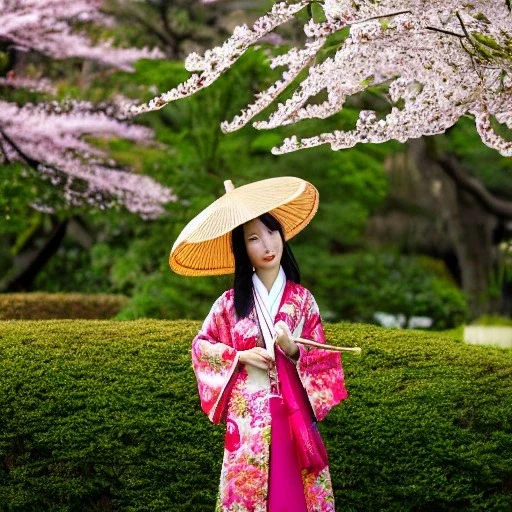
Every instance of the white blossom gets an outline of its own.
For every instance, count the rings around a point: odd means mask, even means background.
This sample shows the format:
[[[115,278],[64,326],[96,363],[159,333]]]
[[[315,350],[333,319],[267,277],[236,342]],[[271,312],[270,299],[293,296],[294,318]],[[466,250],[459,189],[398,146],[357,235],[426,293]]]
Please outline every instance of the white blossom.
[[[285,66],[281,78],[265,91],[258,94],[253,102],[231,121],[222,123],[223,131],[237,130],[252,120],[257,129],[269,129],[312,118],[324,119],[340,111],[351,96],[376,86],[385,93],[391,105],[389,112],[380,119],[376,112],[362,111],[354,129],[345,131],[341,130],[300,139],[295,136],[285,140],[281,146],[272,150],[277,154],[328,143],[336,150],[353,146],[360,142],[380,143],[392,139],[401,141],[444,132],[463,116],[472,116],[483,142],[506,156],[511,155],[511,144],[493,130],[493,119],[511,129],[512,113],[512,17],[507,0],[475,0],[465,3],[455,0],[327,0],[316,3],[324,10],[325,22],[308,21],[303,28],[308,40],[303,49],[293,48],[286,55],[271,60],[270,67]],[[131,107],[132,114],[158,109],[177,99],[189,96],[213,83],[254,43],[294,16],[313,0],[292,3],[279,3],[251,27],[240,26],[222,46],[207,51],[203,57],[195,54],[187,58],[187,68],[197,72],[184,83],[144,105]],[[286,102],[279,103],[267,119],[254,121],[255,117],[273,103],[307,65],[310,71]],[[329,37],[347,28],[348,34],[328,58],[320,59],[318,53],[329,45]],[[323,91],[327,100],[319,104],[310,101]]]

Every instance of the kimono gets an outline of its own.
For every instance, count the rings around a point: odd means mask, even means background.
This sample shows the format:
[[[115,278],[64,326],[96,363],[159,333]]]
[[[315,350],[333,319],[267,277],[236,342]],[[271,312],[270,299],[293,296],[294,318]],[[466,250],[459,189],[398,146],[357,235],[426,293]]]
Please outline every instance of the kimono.
[[[234,290],[230,289],[217,299],[192,345],[192,359],[202,409],[214,424],[225,422],[226,426],[225,445],[216,512],[267,512],[267,501],[269,489],[270,445],[272,424],[269,403],[270,382],[260,376],[254,366],[239,364],[239,352],[258,346],[261,335],[256,314],[254,310],[245,318],[237,320],[234,305]],[[298,344],[299,354],[296,369],[306,393],[317,421],[323,420],[329,409],[349,396],[345,387],[340,353],[307,347]],[[294,335],[325,344],[324,334],[318,307],[312,294],[305,288],[291,281],[286,281],[274,323],[283,320]],[[333,512],[335,508],[328,466],[317,472],[302,471],[302,483],[308,512]]]

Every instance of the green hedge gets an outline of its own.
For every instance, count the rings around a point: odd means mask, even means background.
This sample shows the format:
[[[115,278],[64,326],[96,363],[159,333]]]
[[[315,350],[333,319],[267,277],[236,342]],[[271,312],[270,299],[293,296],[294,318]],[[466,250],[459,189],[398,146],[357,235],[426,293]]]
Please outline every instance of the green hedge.
[[[50,319],[109,319],[116,315],[125,306],[129,299],[122,295],[96,294],[22,293],[13,293],[11,294],[0,294],[0,320],[23,319],[29,320]]]
[[[130,322],[76,321],[0,322],[0,510],[9,512],[48,511],[213,511],[222,457],[223,428],[211,425],[200,410],[189,354],[190,342],[199,327],[199,322],[142,320]],[[512,350],[467,345],[435,333],[389,330],[367,325],[338,324],[327,326],[328,337],[333,343],[362,346],[363,356],[344,356],[344,367],[351,398],[331,412],[320,426],[328,447],[337,506],[339,511],[507,511],[512,510]]]

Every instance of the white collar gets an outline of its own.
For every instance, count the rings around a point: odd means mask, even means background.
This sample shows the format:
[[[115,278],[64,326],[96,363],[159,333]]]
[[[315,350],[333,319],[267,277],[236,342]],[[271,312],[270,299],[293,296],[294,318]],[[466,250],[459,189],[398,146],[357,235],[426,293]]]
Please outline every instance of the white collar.
[[[286,275],[281,265],[278,274],[271,288],[270,292],[268,292],[264,284],[254,272],[252,278],[253,285],[255,290],[261,298],[267,309],[272,319],[274,319],[278,311],[284,291],[286,280]]]

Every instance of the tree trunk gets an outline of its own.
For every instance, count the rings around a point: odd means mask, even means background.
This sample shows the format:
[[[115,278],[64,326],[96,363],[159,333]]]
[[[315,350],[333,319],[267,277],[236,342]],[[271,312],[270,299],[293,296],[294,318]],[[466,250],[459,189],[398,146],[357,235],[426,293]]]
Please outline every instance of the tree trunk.
[[[497,225],[497,218],[487,213],[466,191],[455,189],[456,201],[453,205],[453,215],[452,220],[448,225],[449,234],[453,242],[461,270],[461,284],[469,299],[470,310],[473,317],[477,317],[485,313],[489,313],[493,308],[491,293],[491,276],[497,261],[497,251],[493,243],[493,232]]]
[[[29,291],[32,287],[34,279],[44,266],[57,251],[65,235],[68,222],[69,221],[65,220],[56,224],[52,230],[49,236],[45,241],[43,247],[33,254],[27,264],[14,276],[0,283],[0,290],[3,292],[14,292]]]
[[[491,311],[495,305],[491,299],[491,277],[498,260],[498,252],[494,242],[494,232],[498,225],[498,217],[487,209],[476,195],[470,192],[448,173],[443,161],[433,148],[434,140],[420,139],[409,143],[410,153],[417,168],[428,183],[435,180],[438,200],[437,212],[442,219],[458,260],[460,271],[460,283],[463,290],[467,295],[472,317],[476,317]]]

